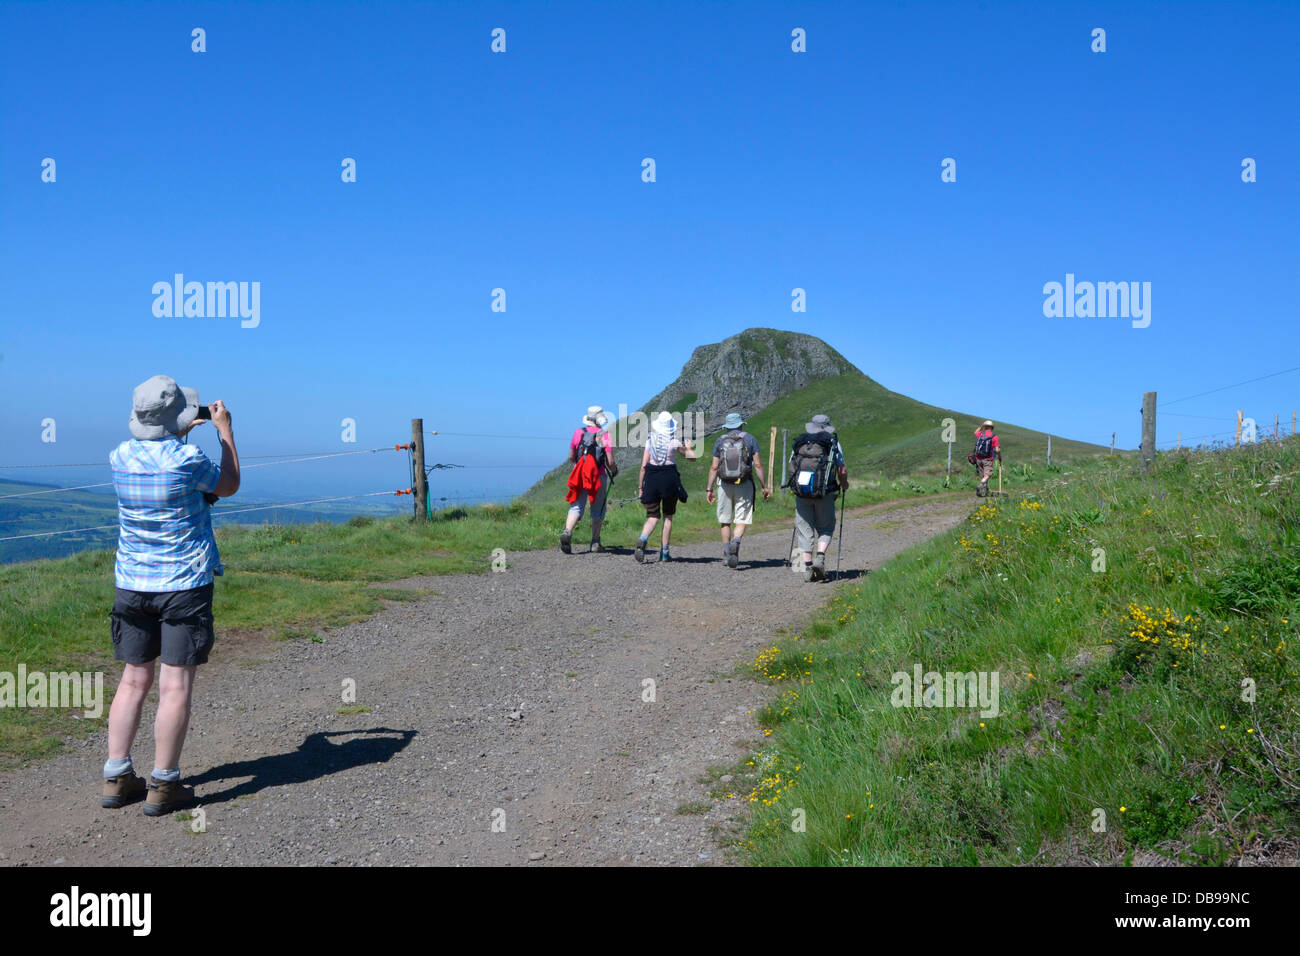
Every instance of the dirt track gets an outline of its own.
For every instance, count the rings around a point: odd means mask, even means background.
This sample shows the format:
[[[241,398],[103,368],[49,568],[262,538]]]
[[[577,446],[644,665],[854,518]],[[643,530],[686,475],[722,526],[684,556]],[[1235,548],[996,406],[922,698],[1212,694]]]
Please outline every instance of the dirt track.
[[[257,659],[229,651],[201,669],[182,770],[206,815],[207,833],[174,818],[146,819],[137,804],[115,812],[98,806],[103,733],[46,762],[0,775],[0,865],[640,864],[711,865],[730,862],[713,833],[744,810],[742,799],[715,803],[707,814],[677,814],[682,804],[709,800],[698,778],[708,765],[731,764],[762,736],[751,713],[772,698],[771,689],[733,675],[737,661],[752,660],[780,628],[799,623],[832,595],[832,587],[806,584],[783,565],[790,531],[747,536],[738,571],[725,568],[718,543],[674,546],[674,563],[637,565],[625,548],[601,555],[552,551],[511,554],[505,573],[416,579],[404,583],[438,593],[390,608],[365,622],[329,631],[323,641],[276,644]],[[964,496],[896,505],[849,517],[844,545],[844,577],[856,578],[901,550],[957,524],[975,502]],[[134,749],[138,771],[151,767],[154,692]],[[356,681],[356,705],[342,702],[343,680]],[[656,702],[641,700],[646,679],[655,681]],[[368,706],[368,713],[338,714],[347,706]]]

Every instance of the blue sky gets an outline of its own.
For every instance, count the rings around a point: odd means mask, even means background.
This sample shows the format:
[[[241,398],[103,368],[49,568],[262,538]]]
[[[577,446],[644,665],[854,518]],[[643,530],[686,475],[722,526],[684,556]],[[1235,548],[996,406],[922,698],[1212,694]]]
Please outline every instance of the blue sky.
[[[887,387],[925,401],[1076,438],[1136,446],[1141,392],[1156,388],[1164,401],[1300,364],[1294,284],[1300,257],[1296,3],[637,3],[322,3],[6,3],[0,13],[0,463],[99,461],[123,435],[133,385],[160,371],[230,404],[244,455],[342,449],[340,420],[355,418],[360,448],[406,440],[413,415],[444,431],[555,436],[559,450],[587,404],[639,406],[677,374],[694,347],[758,325],[815,333]],[[1300,372],[1171,407],[1189,418],[1162,417],[1159,440],[1228,430],[1236,407],[1264,422],[1300,406]],[[245,330],[235,318],[155,318],[151,286],[180,272],[189,280],[261,282],[261,324]],[[1140,330],[1121,318],[1045,318],[1042,287],[1070,273],[1082,280],[1151,282],[1152,324]],[[404,458],[266,468],[256,489],[274,497],[358,493],[405,485]],[[431,460],[545,466],[559,454],[543,442],[442,439]],[[537,475],[527,467],[435,475],[435,489],[457,494],[520,489]],[[41,443],[41,419],[57,420],[57,444]],[[357,160],[357,183],[340,182],[343,157]],[[790,311],[792,288],[807,290],[807,313]],[[1258,182],[1241,182],[1242,158],[1257,160]],[[944,157],[957,160],[957,182],[939,181]],[[507,312],[491,312],[491,289],[506,289]],[[807,30],[807,53],[791,52],[793,28]],[[206,29],[207,52],[191,52],[192,28]],[[642,158],[656,159],[657,182],[641,182]],[[489,50],[494,27],[506,29],[506,53]],[[43,158],[56,159],[57,182],[41,182]],[[1106,53],[1091,52],[1093,28],[1106,29]]]

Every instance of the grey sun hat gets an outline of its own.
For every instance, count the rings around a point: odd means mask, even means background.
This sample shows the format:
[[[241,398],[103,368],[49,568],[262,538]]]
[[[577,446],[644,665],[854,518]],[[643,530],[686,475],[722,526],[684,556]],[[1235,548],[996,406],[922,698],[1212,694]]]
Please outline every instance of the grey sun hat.
[[[740,414],[734,412],[727,415],[724,423],[724,427],[729,430],[733,430],[740,429],[745,423]]]
[[[129,420],[129,428],[133,437],[142,440],[158,440],[184,431],[197,417],[200,402],[196,389],[179,387],[173,378],[163,375],[156,375],[136,387],[133,394],[133,410]]]
[[[815,434],[824,432],[834,434],[835,430],[831,424],[828,416],[824,414],[814,415],[811,421],[805,424],[805,432],[809,434]]]

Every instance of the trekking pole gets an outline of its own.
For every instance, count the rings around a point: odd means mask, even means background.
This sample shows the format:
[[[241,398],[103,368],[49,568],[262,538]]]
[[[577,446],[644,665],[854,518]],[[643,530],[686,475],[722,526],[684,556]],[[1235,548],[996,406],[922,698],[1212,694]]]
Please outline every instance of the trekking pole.
[[[837,548],[837,558],[835,579],[837,583],[840,575],[840,568],[842,549],[842,544],[844,525],[844,510],[846,498],[846,490],[841,490],[840,524]]]
[[[1002,494],[1002,464],[999,457],[998,464],[998,478],[999,482],[998,487],[998,493],[1000,497]]]

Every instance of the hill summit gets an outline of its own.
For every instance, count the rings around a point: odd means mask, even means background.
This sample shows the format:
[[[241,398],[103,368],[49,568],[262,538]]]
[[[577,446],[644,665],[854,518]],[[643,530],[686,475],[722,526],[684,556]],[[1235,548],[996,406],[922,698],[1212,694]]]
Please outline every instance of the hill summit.
[[[849,373],[861,373],[844,357],[821,339],[806,334],[765,328],[751,328],[716,343],[696,347],[676,380],[642,407],[649,414],[665,409],[676,412],[690,412],[702,415],[709,431],[719,428],[727,413],[737,412],[746,418],[769,405],[775,400],[818,381]]]

